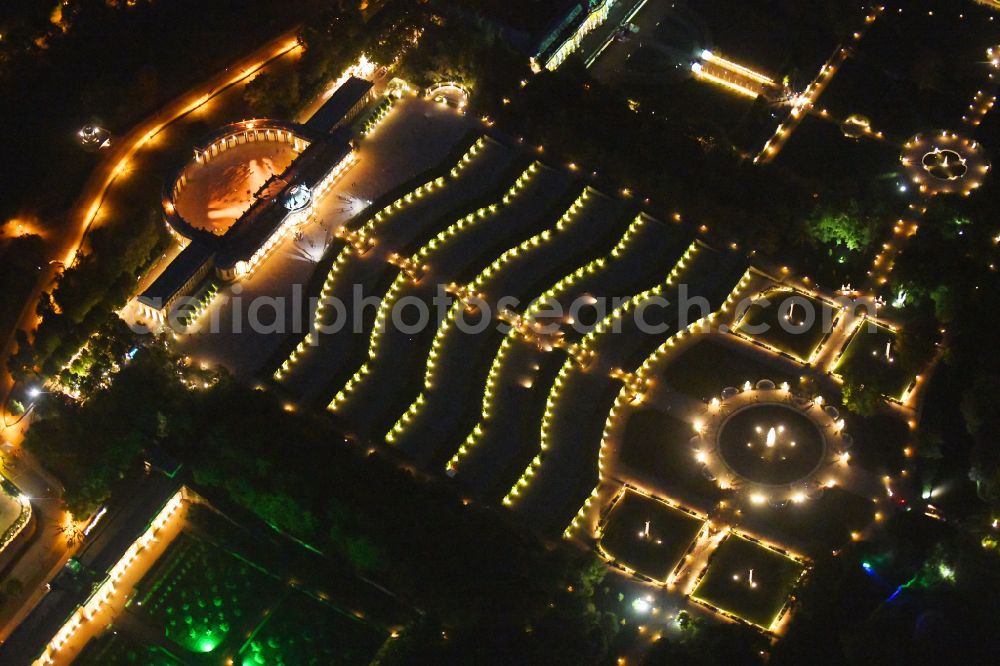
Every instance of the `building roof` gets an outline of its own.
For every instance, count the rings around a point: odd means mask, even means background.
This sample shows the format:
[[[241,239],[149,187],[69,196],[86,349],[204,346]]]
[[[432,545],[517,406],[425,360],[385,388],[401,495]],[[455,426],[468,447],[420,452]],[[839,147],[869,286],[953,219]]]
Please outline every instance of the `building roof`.
[[[78,589],[74,589],[64,584],[63,578],[68,573],[64,571],[53,580],[51,589],[31,612],[15,629],[5,642],[0,647],[0,663],[21,666],[27,666],[39,656],[60,628],[86,598]]]
[[[350,110],[372,90],[374,83],[351,75],[314,114],[304,125],[308,130],[319,133],[330,132],[347,114]]]
[[[330,132],[343,119],[351,109],[369,93],[374,85],[371,81],[352,76],[342,84],[305,124],[306,129],[316,132]]]
[[[352,148],[350,131],[345,128],[339,128],[326,138],[316,144],[316,149],[312,151],[308,149],[289,167],[283,175],[290,186],[303,185],[311,189],[315,187],[332,168],[351,152]],[[291,188],[286,186],[284,194]]]
[[[152,307],[160,308],[202,267],[209,261],[216,250],[215,244],[201,239],[197,239],[190,242],[188,246],[171,262],[163,272],[139,297],[139,301]]]
[[[133,541],[146,531],[153,519],[181,487],[181,482],[158,472],[140,476],[126,492],[121,492],[122,501],[109,506],[107,516],[96,525],[76,557],[85,568],[103,575],[115,565]]]

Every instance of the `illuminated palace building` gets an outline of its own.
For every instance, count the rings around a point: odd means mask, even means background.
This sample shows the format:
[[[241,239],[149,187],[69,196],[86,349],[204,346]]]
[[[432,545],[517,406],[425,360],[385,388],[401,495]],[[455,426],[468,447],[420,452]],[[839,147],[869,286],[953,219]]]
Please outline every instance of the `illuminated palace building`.
[[[531,59],[533,69],[537,71],[544,69],[553,70],[563,63],[567,57],[578,49],[583,39],[607,20],[613,6],[639,6],[645,0],[554,0],[543,2],[532,0],[434,0],[434,6],[446,14],[451,15],[487,33],[501,38]]]
[[[280,242],[314,215],[315,202],[355,163],[354,137],[348,127],[373,98],[373,83],[351,76],[304,125],[274,120],[248,120],[222,127],[195,148],[193,160],[179,169],[167,182],[162,199],[163,211],[169,230],[185,247],[162,273],[138,298],[139,314],[161,324],[182,298],[193,295],[211,275],[229,283],[251,274]]]

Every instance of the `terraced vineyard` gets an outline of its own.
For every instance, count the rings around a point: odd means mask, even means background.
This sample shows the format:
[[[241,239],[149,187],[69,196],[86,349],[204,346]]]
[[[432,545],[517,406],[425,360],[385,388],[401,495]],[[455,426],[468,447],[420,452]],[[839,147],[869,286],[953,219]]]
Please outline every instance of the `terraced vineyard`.
[[[449,463],[449,467],[457,470],[457,477],[482,497],[497,500],[507,492],[540,449],[540,420],[553,384],[567,357],[566,351],[559,349],[548,350],[513,331],[505,339],[490,371],[490,381],[481,407],[482,417]],[[571,304],[604,298],[607,303],[634,294],[654,285],[662,276],[662,266],[674,264],[684,251],[688,239],[680,230],[640,215],[632,223],[609,254],[583,266],[554,284],[544,295],[568,311]],[[583,326],[593,327],[597,311],[585,312],[581,306],[575,316]],[[541,298],[538,306],[528,313],[529,319],[544,321]],[[580,336],[576,327],[566,326],[565,337],[578,342]]]
[[[389,434],[390,440],[422,463],[441,463],[441,445],[457,441],[475,424],[478,404],[468,395],[467,386],[481,386],[485,382],[491,360],[505,335],[495,323],[489,323],[481,333],[472,333],[457,324],[458,320],[469,321],[464,315],[466,304],[456,299],[446,321],[438,330],[425,371],[424,385],[421,393]],[[621,203],[587,189],[556,224],[500,256],[464,288],[468,293],[484,294],[487,306],[497,313],[500,299],[516,299],[517,303],[505,310],[509,319],[524,311],[526,305],[539,296],[541,282],[554,280],[599,248],[603,252],[625,221],[619,214],[624,207]]]
[[[481,501],[507,505],[546,536],[561,534],[597,483],[599,454],[606,419],[623,386],[640,394],[638,367],[679,329],[717,309],[747,269],[743,258],[696,243],[685,225],[654,219],[629,200],[603,194],[565,170],[550,168],[495,140],[481,138],[443,176],[432,173],[411,192],[396,191],[349,225],[321,294],[350,308],[359,298],[382,297],[378,308],[368,307],[360,328],[322,335],[312,332],[275,376],[295,396],[328,406],[350,431],[365,441],[386,441],[425,469],[443,469]],[[316,322],[325,326],[344,314],[322,304]]]
[[[396,303],[423,303],[430,311],[441,286],[462,284],[472,275],[478,274],[506,249],[531,238],[553,224],[583,190],[565,174],[533,163],[521,174],[503,197],[461,218],[404,261],[418,272],[400,272],[379,309],[368,349],[368,359],[333,399],[329,407],[366,437],[382,437],[416,396],[422,366],[432,344],[437,322],[411,328],[405,320],[406,311]],[[391,317],[394,308],[399,317]]]
[[[364,353],[364,343],[373,323],[374,316],[369,307],[360,321],[351,320],[352,314],[363,298],[382,298],[400,269],[388,261],[394,253],[413,245],[423,245],[471,206],[473,199],[492,196],[497,175],[521,171],[524,160],[518,159],[514,151],[492,140],[482,137],[473,143],[450,169],[437,168],[415,179],[420,185],[391,192],[375,203],[362,215],[348,223],[344,240],[331,250],[338,254],[324,282],[312,332],[274,374],[276,379],[306,402],[329,400],[332,386],[339,388],[355,370]],[[327,334],[338,324],[338,318],[346,323],[345,330]],[[362,330],[355,334],[352,326],[361,326]],[[333,303],[343,304],[343,310],[333,307]]]

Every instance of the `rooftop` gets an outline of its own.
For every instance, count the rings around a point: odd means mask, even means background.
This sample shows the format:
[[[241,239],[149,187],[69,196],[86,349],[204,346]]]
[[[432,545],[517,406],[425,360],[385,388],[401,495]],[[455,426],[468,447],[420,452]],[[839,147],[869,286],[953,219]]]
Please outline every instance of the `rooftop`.
[[[217,249],[215,243],[201,240],[195,240],[190,243],[167,267],[164,271],[139,297],[139,301],[158,308],[178,291],[211,257]]]
[[[351,75],[314,114],[304,125],[308,130],[318,133],[323,133],[332,131],[338,122],[362,99],[373,89],[373,82],[366,80]]]

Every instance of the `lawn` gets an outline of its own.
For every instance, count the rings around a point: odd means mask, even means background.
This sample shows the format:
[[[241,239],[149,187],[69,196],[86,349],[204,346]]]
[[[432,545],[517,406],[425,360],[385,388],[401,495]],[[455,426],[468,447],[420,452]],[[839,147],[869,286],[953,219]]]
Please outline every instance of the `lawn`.
[[[350,614],[295,591],[287,597],[256,631],[240,652],[238,663],[242,666],[322,666],[330,664],[345,666],[369,664],[387,637],[384,633]]]
[[[883,326],[873,324],[870,320],[866,320],[857,329],[849,341],[835,369],[838,374],[856,374],[856,366],[863,363],[874,364],[876,378],[885,396],[900,400],[913,378],[895,358],[893,350],[896,340],[896,334],[891,330]],[[885,354],[889,344],[889,355]]]
[[[745,511],[742,524],[745,528],[779,543],[786,543],[809,555],[818,555],[844,546],[849,540],[851,531],[860,531],[873,521],[875,507],[870,498],[862,497],[839,487],[823,490],[820,496],[801,503],[788,503],[781,507],[755,506],[752,511]]]
[[[777,552],[732,533],[723,541],[710,558],[707,572],[693,593],[692,597],[743,619],[768,630],[786,603],[792,589],[804,570],[803,565]],[[749,577],[752,570],[752,583]]]
[[[668,492],[681,501],[688,501],[697,498],[703,501],[698,504],[713,505],[722,497],[722,492],[717,486],[702,475],[700,466],[692,456],[690,441],[694,434],[691,424],[660,411],[646,408],[631,413],[625,427],[620,453],[621,463],[656,481]]]
[[[795,290],[769,290],[751,304],[738,323],[736,330],[742,334],[790,354],[806,363],[832,327],[837,311],[826,302]]]
[[[776,164],[788,167],[799,175],[829,182],[835,180],[877,179],[886,186],[887,196],[899,183],[891,177],[901,172],[899,149],[889,143],[870,138],[852,139],[844,136],[839,120],[834,121],[811,115],[804,117],[775,160]],[[815,159],[818,154],[824,155],[822,160]],[[874,126],[876,131],[884,130],[879,126]],[[826,100],[825,93],[821,100]],[[897,197],[899,192],[892,192]],[[847,107],[849,115],[851,107]]]
[[[435,354],[427,368],[434,367],[435,380],[421,387],[424,404],[394,443],[405,451],[412,451],[414,442],[419,449],[426,449],[431,442],[451,447],[442,463],[449,458],[478,420],[481,402],[478,392],[469,388],[484,386],[492,363],[505,335],[494,323],[484,320],[482,310],[469,318],[459,304],[453,304],[449,312],[449,319],[439,328],[435,341]],[[460,276],[459,283],[476,284],[476,288],[487,295],[487,314],[497,306],[497,298],[516,298],[519,304],[529,304],[539,296],[539,292],[576,268],[611,252],[612,235],[616,238],[624,231],[617,201],[600,195],[588,195],[587,201],[568,218],[573,221],[541,243],[524,245],[485,270]],[[560,205],[556,210],[561,218],[568,213]],[[481,331],[470,329],[480,322],[486,327]],[[556,226],[547,222],[547,232]]]
[[[140,584],[139,589],[143,591],[137,603],[144,615],[163,628],[167,637],[180,646],[194,653],[211,653],[232,635],[239,635],[249,622],[256,621],[257,613],[276,596],[280,584],[253,566],[216,546],[193,536],[182,534],[175,541],[150,574]]]
[[[604,550],[619,563],[653,579],[661,582],[666,580],[694,540],[704,522],[661,501],[627,489],[624,494],[614,506],[607,519],[600,542]]]
[[[493,500],[506,494],[540,450],[540,425],[551,388],[566,358],[562,352],[540,355],[525,343],[516,342],[506,364],[502,368],[496,384],[499,388],[495,397],[493,417],[485,429],[486,434],[459,468],[458,478],[480,496]],[[526,378],[530,380],[530,388],[523,385]]]
[[[798,377],[783,369],[780,359],[759,359],[748,350],[741,349],[729,342],[724,342],[716,337],[703,337],[690,347],[680,350],[660,376],[673,388],[698,399],[707,400],[720,394],[724,388],[733,386],[738,387],[749,381],[753,382],[766,378],[779,384],[785,380],[795,386]]]

